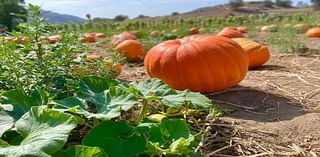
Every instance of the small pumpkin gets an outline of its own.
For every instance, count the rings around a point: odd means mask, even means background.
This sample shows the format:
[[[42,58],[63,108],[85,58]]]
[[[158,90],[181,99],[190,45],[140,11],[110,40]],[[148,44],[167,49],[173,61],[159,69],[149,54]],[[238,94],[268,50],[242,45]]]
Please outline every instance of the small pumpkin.
[[[221,36],[229,38],[242,38],[244,37],[243,34],[234,28],[230,27],[227,27],[225,28],[216,35]]]
[[[308,26],[302,23],[298,24],[297,24],[292,27],[300,32],[303,32],[304,33],[309,29]]]
[[[143,59],[145,55],[145,51],[143,46],[139,41],[135,40],[126,40],[122,42],[115,48],[116,52],[124,54],[124,57],[125,55],[127,61],[138,61],[143,60]]]
[[[314,27],[316,28],[312,28],[307,31],[306,34],[308,37],[319,38],[320,36],[320,27]]]
[[[248,28],[244,26],[240,26],[235,29],[242,33],[247,33],[248,32]]]
[[[53,44],[57,42],[62,39],[62,36],[60,35],[53,35],[55,36],[50,36],[46,38],[48,39],[50,44]]]
[[[91,55],[87,55],[86,58],[86,59],[91,60],[93,60],[101,58],[102,56],[98,54],[89,54]]]
[[[95,36],[97,39],[101,39],[106,38],[106,34],[104,33],[99,33],[95,34]]]
[[[193,35],[181,39],[169,40],[159,44],[149,50],[144,60],[144,66],[150,77],[160,79],[172,88],[179,90],[189,89],[196,92],[207,93],[220,91],[238,84],[245,76],[248,70],[248,59],[247,55],[241,47],[234,41],[228,38],[219,36],[199,35]]]
[[[190,29],[190,33],[193,34],[199,34],[200,32],[199,28],[195,27],[194,27]]]
[[[123,68],[124,67],[120,64],[113,65],[113,63],[111,59],[104,58],[104,63],[105,63],[102,68],[105,70],[110,70],[114,71],[114,75],[113,73],[112,78],[116,78],[117,77],[121,74]],[[88,62],[91,60],[99,59],[103,57],[102,56],[98,54],[89,54],[91,55],[87,55],[85,61]],[[79,65],[72,65],[71,67],[74,75],[79,75],[80,72]],[[89,68],[85,70],[84,74],[90,74],[93,70],[95,68],[90,68],[90,65]],[[90,62],[89,65],[91,64]]]
[[[115,35],[111,37],[111,45],[116,46],[122,42],[126,40],[136,40],[137,38],[133,33],[129,32],[124,32],[118,35]]]
[[[13,37],[5,37],[3,38],[5,42],[13,42],[15,38]]]
[[[84,37],[80,38],[80,42],[85,43],[91,43],[96,42],[96,40],[95,36],[91,35],[85,35]]]
[[[150,34],[151,37],[156,37],[160,35],[161,34],[157,31],[154,31],[150,32]]]
[[[266,46],[249,39],[243,38],[235,38],[231,40],[233,40],[237,42],[244,50],[247,53],[249,61],[249,69],[255,68],[259,67],[264,64],[268,61],[270,57],[270,53],[268,48]]]
[[[21,37],[23,38],[14,38],[14,41],[18,44],[28,43],[29,41],[30,40],[26,37]]]
[[[272,32],[276,31],[276,25],[269,25],[267,26],[262,26],[260,29],[261,32]]]

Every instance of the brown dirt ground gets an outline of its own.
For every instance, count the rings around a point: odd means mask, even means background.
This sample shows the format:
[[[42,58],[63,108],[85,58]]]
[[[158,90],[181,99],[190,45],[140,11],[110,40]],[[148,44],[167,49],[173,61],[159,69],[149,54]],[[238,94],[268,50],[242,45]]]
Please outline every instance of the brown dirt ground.
[[[316,54],[301,55],[295,54],[281,54],[276,52],[276,50],[272,50],[272,56],[268,63],[258,69],[250,70],[245,79],[237,86],[218,93],[207,94],[207,96],[224,108],[229,110],[225,116],[220,118],[213,118],[209,127],[207,127],[207,133],[204,137],[198,149],[200,151],[208,156],[221,156],[225,157],[234,156],[248,156],[252,157],[267,156],[300,156],[315,157],[320,156],[320,55]],[[126,64],[122,73],[119,78],[130,81],[141,80],[148,78],[142,63],[138,64]],[[315,43],[320,43],[320,40],[314,40]],[[99,49],[102,53],[103,50]]]

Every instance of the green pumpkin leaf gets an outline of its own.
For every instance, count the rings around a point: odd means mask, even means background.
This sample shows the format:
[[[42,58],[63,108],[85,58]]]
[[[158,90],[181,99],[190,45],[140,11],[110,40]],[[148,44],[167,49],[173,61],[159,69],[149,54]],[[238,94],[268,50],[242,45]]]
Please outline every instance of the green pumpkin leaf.
[[[137,104],[137,100],[135,96],[133,94],[129,93],[122,89],[117,87],[110,87],[109,89],[104,91],[100,93],[96,93],[95,95],[91,97],[87,97],[87,101],[92,103],[94,105],[92,111],[89,107],[85,101],[81,99],[72,97],[61,100],[56,100],[55,102],[59,107],[67,110],[71,108],[76,109],[78,114],[82,114],[88,118],[96,117],[95,118],[103,120],[109,120],[120,116],[122,111],[127,111],[133,107]],[[79,108],[73,108],[76,107],[79,106]]]
[[[77,124],[77,122],[75,118],[68,114],[56,111],[41,107],[31,107],[30,111],[22,116],[16,123],[15,128],[24,138],[19,145],[8,145],[0,144],[0,156],[16,157],[17,156],[30,156],[45,157],[49,156],[62,148],[66,141],[71,130],[75,128]]]
[[[184,90],[186,91],[180,91],[176,93],[178,94],[172,95],[167,95],[163,97],[162,101],[166,104],[171,104],[173,105],[169,107],[176,107],[182,104],[187,102],[191,104],[194,107],[199,109],[202,108],[209,108],[213,106],[213,104],[211,100],[204,95],[201,95],[203,94],[197,92],[193,92],[189,90]]]
[[[150,80],[146,80],[138,82],[132,82],[131,85],[138,89],[140,92],[139,91],[140,96],[142,96],[146,98],[156,96],[154,97],[159,97],[159,98],[163,96],[172,94],[176,94],[176,91],[173,90],[161,81],[162,80],[156,79],[148,79]]]
[[[80,145],[75,145],[77,146],[73,146],[69,147],[67,150],[61,150],[52,155],[54,157],[108,157],[108,155],[104,152],[102,148],[96,147],[91,147]]]
[[[170,119],[166,120],[163,120],[161,123],[152,125],[142,125],[142,127],[150,127],[148,134],[148,142],[146,148],[146,153],[150,155],[190,155],[192,152],[193,148],[192,148],[195,140],[194,136],[191,134],[186,122],[184,120],[176,119]]]
[[[89,146],[100,147],[104,149],[106,153],[113,157],[129,157],[138,155],[144,152],[146,144],[146,142],[144,138],[140,136],[134,134],[134,128],[127,123],[125,122],[121,122],[107,121],[103,123],[90,130],[90,131],[85,137],[83,140],[83,144]]]
[[[14,122],[14,118],[13,118],[7,113],[3,111],[0,111],[0,138],[3,134],[3,133],[10,129],[13,126]]]
[[[29,97],[22,89],[17,89],[13,90],[10,90],[1,94],[0,97],[0,104],[4,104],[8,106],[6,107],[11,109],[5,109],[6,112],[16,120],[17,120],[25,113],[29,111],[32,106],[37,106],[46,105],[48,101],[48,98],[44,92],[38,90],[34,91]],[[7,107],[10,106],[12,107]]]
[[[145,98],[145,99],[152,100],[160,100],[166,105],[170,107],[178,108],[182,107],[182,105],[188,102],[196,108],[210,108],[212,105],[212,101],[205,96],[200,93],[190,91],[190,90],[181,91],[177,91],[171,88],[158,79],[149,79],[151,80],[147,80],[139,82],[132,82],[131,85],[137,89],[140,97],[141,96]]]
[[[80,91],[78,94],[79,97],[82,98],[86,99],[91,97],[98,93],[100,93],[110,88],[110,87],[120,84],[115,80],[111,80],[104,78],[102,78],[94,76],[88,76],[81,79],[80,84]]]

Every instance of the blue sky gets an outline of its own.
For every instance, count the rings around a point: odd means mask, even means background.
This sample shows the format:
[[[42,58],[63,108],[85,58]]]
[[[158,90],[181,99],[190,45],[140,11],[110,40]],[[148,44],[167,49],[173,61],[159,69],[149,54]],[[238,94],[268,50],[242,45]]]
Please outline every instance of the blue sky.
[[[228,2],[228,0],[24,0],[29,3],[41,5],[43,9],[49,10],[61,13],[75,15],[81,17],[85,17],[86,13],[90,13],[92,17],[103,17],[112,18],[115,16],[120,14],[125,15],[129,15],[130,18],[134,18],[140,14],[151,16],[159,16],[171,14],[173,12],[183,12],[190,11],[197,8],[202,7],[211,6]],[[295,5],[298,1],[310,2],[310,0],[293,0]]]

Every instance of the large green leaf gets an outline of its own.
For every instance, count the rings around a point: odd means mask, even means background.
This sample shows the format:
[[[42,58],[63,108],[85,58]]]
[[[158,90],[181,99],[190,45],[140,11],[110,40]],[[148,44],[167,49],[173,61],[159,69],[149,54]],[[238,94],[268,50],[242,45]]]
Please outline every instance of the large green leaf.
[[[14,157],[21,156],[31,156],[44,157],[49,156],[62,148],[66,141],[71,130],[75,128],[77,124],[77,122],[75,118],[68,114],[55,111],[42,107],[32,107],[30,111],[22,116],[15,124],[15,128],[24,138],[19,145],[0,145],[0,156]]]
[[[80,91],[78,95],[82,98],[86,99],[87,98],[93,97],[95,94],[100,93],[110,88],[111,87],[119,84],[118,81],[114,80],[110,80],[105,78],[102,78],[94,76],[88,76],[81,79],[80,84]]]
[[[90,131],[85,137],[83,140],[83,144],[89,146],[101,147],[102,148],[112,157],[129,157],[138,155],[144,152],[146,143],[145,139],[142,137],[134,134],[134,128],[127,123],[125,122],[121,122],[107,121],[103,123],[90,130]]]
[[[31,107],[34,106],[46,105],[48,101],[48,99],[45,93],[41,91],[37,90],[35,91],[29,96],[21,89],[17,89],[13,90],[10,90],[1,94],[0,97],[0,104],[10,105],[12,109],[8,110],[4,110],[11,116],[16,120],[18,120],[24,113],[28,112]]]
[[[198,108],[210,108],[212,105],[212,101],[205,96],[200,93],[195,92],[191,92],[190,90],[181,91],[177,91],[171,88],[158,79],[149,79],[151,80],[147,80],[139,82],[132,82],[131,85],[135,87],[139,92],[140,96],[142,96],[146,99],[153,99],[160,100],[166,105],[172,107],[178,108],[182,107],[182,105],[186,103],[190,103],[193,107]]]
[[[204,95],[200,94],[202,93],[193,92],[188,90],[183,90],[185,91],[180,91],[176,93],[178,94],[167,95],[163,97],[162,101],[165,105],[166,104],[171,107],[179,107],[182,105],[180,104],[189,103],[194,107],[199,109],[200,108],[209,108],[213,106],[213,104],[211,100]]]
[[[96,147],[90,147],[81,145],[77,145],[75,146],[70,147],[66,150],[61,150],[52,155],[54,157],[108,157],[108,155],[104,152],[102,148]]]
[[[146,149],[146,153],[150,155],[150,156],[155,155],[182,155],[191,154],[193,149],[192,147],[194,143],[195,139],[193,135],[191,134],[189,129],[185,121],[184,120],[176,119],[168,119],[170,120],[165,120],[160,123],[161,124],[145,125],[142,124],[137,127],[144,127],[142,128],[148,127],[150,128],[148,134],[147,132],[148,141]]]
[[[3,111],[0,111],[0,138],[4,132],[8,130],[13,126],[14,122],[14,118],[12,118],[12,117],[8,115],[9,114]]]
[[[105,120],[109,120],[120,116],[122,111],[127,111],[133,107],[134,105],[138,103],[136,97],[132,94],[125,91],[124,89],[116,87],[110,87],[109,89],[104,91],[100,93],[96,93],[94,96],[90,97],[86,97],[86,101],[85,101],[79,98],[72,97],[61,100],[56,100],[55,102],[60,108],[69,109],[71,108],[76,109],[78,114],[82,114],[88,118],[90,118],[94,117],[98,119]],[[89,108],[88,104],[85,102],[87,101],[91,103],[92,103],[93,107]],[[73,108],[76,107],[79,106],[78,108]]]
[[[140,91],[139,94],[144,97],[147,98],[152,97],[154,96],[159,98],[159,99],[163,96],[169,95],[174,94],[172,95],[176,94],[176,91],[173,90],[168,86],[161,81],[162,80],[156,79],[148,79],[150,80],[146,80],[138,82],[135,82],[129,83]]]

